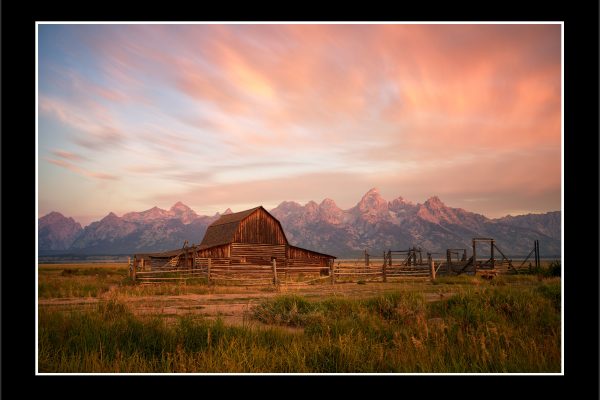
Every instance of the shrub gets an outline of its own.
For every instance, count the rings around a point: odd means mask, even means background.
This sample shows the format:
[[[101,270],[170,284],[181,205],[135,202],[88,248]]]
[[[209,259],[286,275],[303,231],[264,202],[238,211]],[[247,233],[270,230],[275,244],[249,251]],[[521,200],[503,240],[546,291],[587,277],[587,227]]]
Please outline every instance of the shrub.
[[[561,275],[561,261],[559,260],[554,260],[549,266],[546,273],[548,277],[549,276],[556,277],[560,277]]]

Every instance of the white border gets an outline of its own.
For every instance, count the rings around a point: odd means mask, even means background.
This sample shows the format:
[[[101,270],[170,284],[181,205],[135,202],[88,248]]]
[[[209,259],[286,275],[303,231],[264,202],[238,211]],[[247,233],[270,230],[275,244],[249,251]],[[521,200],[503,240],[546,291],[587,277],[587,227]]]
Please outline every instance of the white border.
[[[406,25],[410,24],[421,25],[427,25],[431,24],[438,25],[502,25],[506,24],[513,25],[542,25],[563,24],[563,21],[464,21],[384,21],[367,22],[361,21],[145,21],[116,21],[112,22],[100,21],[36,21],[36,24],[54,24],[77,25],[176,25],[180,24],[189,25],[215,25],[228,24],[251,25],[293,25],[297,24],[316,25],[335,25],[339,24],[362,25]]]
[[[565,360],[564,347],[564,338],[565,334],[564,323],[564,258],[565,251],[564,246],[564,176],[564,121],[565,117],[564,112],[564,98],[565,94],[564,89],[564,23],[561,23],[561,372],[564,376],[564,364]]]
[[[39,220],[38,189],[39,186],[38,177],[39,166],[38,161],[39,157],[38,134],[38,108],[38,95],[39,91],[38,86],[38,61],[38,23],[36,23],[35,30],[35,113],[35,152],[36,156],[35,163],[35,180],[36,184],[35,191],[36,195],[35,200],[35,224],[36,228],[35,241],[35,257],[36,261],[35,270],[35,340],[35,366],[36,376],[39,372],[39,344],[38,340],[39,336],[38,321],[38,313],[39,307],[38,302],[39,296],[38,292],[39,282],[38,272],[39,268],[38,249],[38,242],[39,228],[38,224]]]
[[[378,21],[374,22],[354,21],[221,21],[86,21],[36,21],[35,26],[35,113],[36,119],[35,123],[36,167],[35,177],[36,183],[36,196],[35,203],[36,209],[35,264],[35,330],[36,334],[35,343],[35,375],[53,376],[70,375],[129,375],[136,376],[140,375],[155,376],[181,375],[192,376],[212,376],[231,375],[235,376],[270,375],[286,375],[291,376],[314,375],[337,376],[350,375],[354,376],[393,375],[418,375],[445,376],[449,375],[502,376],[540,375],[545,376],[564,375],[564,338],[565,334],[564,323],[564,21],[445,21],[440,22],[432,21]],[[561,373],[556,373],[39,373],[39,364],[38,293],[38,219],[39,215],[38,196],[38,150],[38,80],[39,76],[38,72],[38,25],[55,25],[53,24],[76,25],[220,25],[224,24],[247,25],[316,25],[320,24],[331,25],[341,24],[358,25],[469,25],[548,25],[561,24],[561,30]]]

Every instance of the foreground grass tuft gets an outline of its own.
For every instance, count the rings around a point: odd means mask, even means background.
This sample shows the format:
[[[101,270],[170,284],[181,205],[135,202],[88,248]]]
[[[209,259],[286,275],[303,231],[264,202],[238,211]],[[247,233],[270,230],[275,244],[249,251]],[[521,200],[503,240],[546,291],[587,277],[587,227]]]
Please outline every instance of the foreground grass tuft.
[[[100,303],[95,310],[67,313],[40,309],[39,364],[41,372],[374,372],[560,372],[560,280],[555,278],[524,287],[486,285],[464,288],[447,300],[427,304],[420,293],[401,291],[363,299],[330,298],[313,302],[296,295],[285,295],[265,300],[253,308],[253,318],[268,325],[264,327],[228,326],[219,320],[211,321],[200,318],[180,317],[173,325],[158,317],[141,318],[133,315],[124,304],[113,301]],[[287,327],[297,327],[296,332],[290,332]]]

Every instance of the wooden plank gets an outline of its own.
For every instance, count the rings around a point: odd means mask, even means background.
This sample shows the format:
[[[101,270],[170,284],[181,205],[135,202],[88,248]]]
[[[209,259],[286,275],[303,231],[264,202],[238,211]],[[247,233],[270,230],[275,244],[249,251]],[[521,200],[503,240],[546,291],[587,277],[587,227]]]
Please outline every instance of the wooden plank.
[[[207,265],[207,281],[209,285],[211,281],[211,267],[212,261],[209,257]]]
[[[205,276],[208,274],[205,272],[199,271],[196,271],[192,272],[188,272],[179,274],[179,273],[160,274],[148,276],[144,276],[138,277],[138,279],[151,278],[159,277],[164,276],[170,275],[177,276]]]
[[[201,271],[201,269],[183,269],[181,270],[168,270],[152,271],[138,272],[137,274],[138,276],[153,275],[158,274],[173,273],[192,272],[197,271]]]
[[[366,275],[381,275],[381,273],[377,272],[358,273],[343,273],[335,272],[334,274],[337,276],[347,276]]]
[[[268,281],[268,283],[272,283],[272,277],[270,276],[262,278],[253,278],[239,277],[241,278],[231,277],[211,276],[211,279],[214,280],[236,281]]]
[[[140,281],[153,280],[184,280],[189,278],[179,277],[145,277],[139,279]]]
[[[205,273],[185,273],[187,274],[182,274],[174,276],[175,278],[186,277],[203,277],[208,275]],[[163,276],[146,276],[142,277],[138,277],[139,281],[141,279],[156,279],[169,278],[171,277]]]
[[[430,276],[430,272],[402,272],[404,273],[400,273],[388,274],[388,276],[418,276]]]
[[[272,266],[247,265],[233,266],[216,266],[212,265],[210,270],[217,271],[272,271]]]
[[[233,239],[233,243],[281,244],[285,245],[287,240],[280,224],[275,218],[264,210],[259,208],[258,210],[249,215],[240,222]]]
[[[277,274],[277,264],[276,259],[274,259],[272,260],[273,276],[273,281],[274,285],[277,285],[278,281]]]
[[[309,267],[301,268],[297,267],[289,268],[283,267],[279,268],[278,266],[278,271],[289,272],[287,273],[306,272],[310,272],[319,273],[323,270],[327,270],[327,268],[317,267]]]

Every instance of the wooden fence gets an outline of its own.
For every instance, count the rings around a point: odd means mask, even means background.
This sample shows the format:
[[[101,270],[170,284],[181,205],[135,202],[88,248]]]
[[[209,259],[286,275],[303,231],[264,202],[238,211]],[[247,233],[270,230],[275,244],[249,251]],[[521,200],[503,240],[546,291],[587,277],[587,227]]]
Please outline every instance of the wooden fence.
[[[387,262],[380,263],[371,261],[368,266],[361,262],[344,261],[332,262],[327,270],[318,265],[302,263],[302,260],[287,260],[283,263],[273,260],[271,264],[232,264],[228,258],[195,258],[193,268],[169,268],[170,263],[164,263],[158,268],[146,271],[132,271],[131,276],[137,282],[144,284],[149,284],[180,281],[186,282],[193,279],[201,279],[209,284],[224,285],[240,285],[244,286],[259,285],[302,285],[320,282],[335,284],[350,282],[387,282],[391,280],[410,278],[418,278],[433,279],[440,275],[454,275],[464,273],[473,273],[472,260],[450,263],[430,259],[425,263],[410,265],[403,263],[389,265]],[[517,272],[517,268],[512,267],[506,262],[495,262],[494,270],[479,264],[477,272],[485,275],[489,274]]]
[[[396,264],[398,265],[390,265],[386,262],[378,265],[363,265],[365,266],[339,263],[333,267],[331,275],[332,283],[362,281],[366,282],[371,281],[379,281],[386,282],[390,278],[429,278],[433,277],[431,265],[424,264],[411,266]]]
[[[229,258],[194,258],[193,267],[182,268],[175,258],[166,262],[161,262],[151,266],[149,270],[137,271],[131,268],[130,276],[134,281],[144,284],[149,284],[178,281],[186,282],[193,279],[203,279],[209,284],[260,285],[287,284],[285,285],[305,284],[329,278],[329,270],[313,260],[289,259],[280,266],[275,259],[271,263],[249,264],[232,264]],[[305,274],[307,279],[301,279]]]

